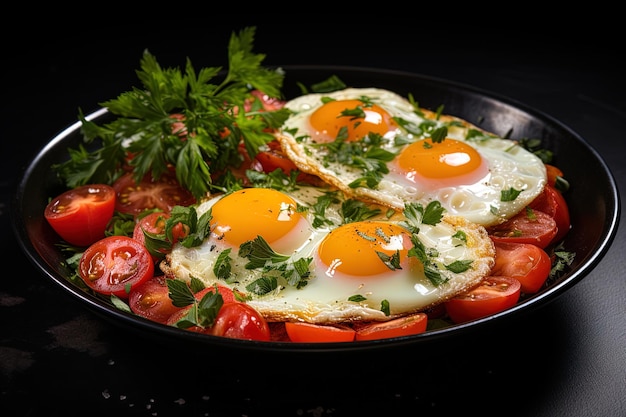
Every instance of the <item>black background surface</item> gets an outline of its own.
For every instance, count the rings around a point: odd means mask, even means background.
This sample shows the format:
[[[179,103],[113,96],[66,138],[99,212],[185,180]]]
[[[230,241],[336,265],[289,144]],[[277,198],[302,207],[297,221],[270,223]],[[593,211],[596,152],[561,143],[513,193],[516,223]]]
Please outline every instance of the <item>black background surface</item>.
[[[184,25],[159,22],[141,25],[119,18],[106,30],[84,18],[77,24],[40,26],[36,36],[24,37],[24,33],[6,34],[3,63],[2,112],[3,116],[0,219],[4,273],[0,285],[0,414],[4,416],[79,415],[186,416],[250,416],[449,415],[457,411],[481,415],[540,416],[626,416],[626,267],[623,262],[626,236],[621,230],[608,253],[593,272],[557,300],[519,320],[468,336],[417,348],[370,354],[282,356],[257,354],[235,355],[211,351],[190,351],[184,346],[163,345],[96,316],[48,282],[29,262],[15,242],[8,207],[19,172],[49,139],[76,120],[79,106],[87,113],[99,109],[99,104],[138,84],[135,74],[144,48],[150,50],[164,67],[182,67],[189,56],[195,67],[227,65],[226,46],[232,30],[258,26],[254,51],[267,54],[265,65],[327,64],[403,70],[464,83],[508,97],[553,116],[587,140],[608,163],[624,195],[626,143],[626,88],[617,45],[605,44],[601,52],[583,31],[534,29],[523,34],[496,26],[446,37],[445,22],[435,31],[391,21],[381,25],[364,22],[348,24],[327,17],[318,19],[316,25],[295,18],[286,23],[241,16],[237,24],[226,24],[227,19],[191,20],[185,14]]]

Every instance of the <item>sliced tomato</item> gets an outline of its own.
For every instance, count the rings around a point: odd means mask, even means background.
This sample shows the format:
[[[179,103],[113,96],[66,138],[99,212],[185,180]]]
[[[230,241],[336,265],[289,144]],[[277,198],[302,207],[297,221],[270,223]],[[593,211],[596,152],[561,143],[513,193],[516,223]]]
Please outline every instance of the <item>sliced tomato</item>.
[[[189,312],[192,307],[191,305],[182,308],[179,311],[175,312],[166,320],[166,324],[172,326],[178,327],[177,323],[187,316]],[[185,330],[199,333],[205,333],[206,329],[200,326],[192,326],[184,328]]]
[[[244,184],[247,179],[244,172],[249,169],[269,174],[277,169],[281,169],[287,176],[293,171],[299,171],[298,176],[296,180],[301,183],[307,183],[313,185],[321,185],[322,181],[317,176],[301,172],[295,164],[284,154],[278,141],[274,140],[267,144],[267,150],[263,150],[258,152],[255,158],[250,158],[245,149],[243,143],[239,147],[239,151],[243,158],[243,162],[240,168],[230,171],[238,178],[244,178]]]
[[[257,99],[264,111],[272,111],[277,110],[285,106],[286,101],[278,98],[271,97],[261,91],[257,90],[253,90],[251,93],[251,98],[246,101],[245,106],[245,110],[249,111],[253,108],[254,104],[253,104]]]
[[[224,303],[240,301],[239,297],[233,290],[228,287],[223,285],[218,284],[216,285],[212,285],[201,290],[195,293],[195,299],[200,300],[209,292],[213,292],[217,291],[222,297]]]
[[[168,213],[156,211],[137,218],[132,237],[140,242],[149,249],[154,261],[157,262],[162,259],[166,254],[170,252],[173,244],[185,238],[188,234],[188,227],[180,223],[176,224],[172,230],[172,241],[169,241],[165,235],[165,231],[166,221],[172,216]],[[146,232],[155,235],[161,235],[163,240],[157,247],[146,244]]]
[[[217,336],[239,339],[266,341],[270,341],[270,331],[268,323],[260,313],[248,304],[241,302],[226,302],[221,307],[212,327],[207,329],[207,333]]]
[[[551,268],[551,261],[550,257],[546,251],[534,245],[526,243],[520,243],[500,242],[494,240],[496,252],[495,260],[495,264],[492,270],[492,275],[502,275],[516,278],[520,283],[522,292],[528,294],[536,293],[541,288],[548,278]]]
[[[79,261],[77,272],[86,285],[98,293],[109,295],[115,295],[123,299],[127,299],[131,290],[152,278],[154,273],[154,264],[151,256],[147,249],[138,241],[126,236],[109,236],[95,242],[84,251]]]
[[[561,192],[557,190],[554,186],[548,184],[545,186],[543,192],[529,205],[533,210],[543,212],[551,216],[555,221],[557,228],[557,232],[551,242],[554,243],[561,241],[569,231],[571,226],[569,210],[568,206]]]
[[[408,316],[390,320],[385,322],[373,323],[360,327],[356,330],[355,340],[358,341],[398,337],[413,335],[422,333],[427,329],[428,315],[425,313],[417,313]]]
[[[455,323],[462,323],[477,319],[498,313],[514,306],[519,300],[521,293],[521,287],[520,283],[517,279],[506,276],[487,276],[479,285],[464,293],[456,296],[443,303],[449,318]]]
[[[146,244],[146,238],[145,233],[149,233],[157,235],[164,234],[166,220],[170,217],[170,213],[158,212],[153,212],[137,219],[133,232],[132,238],[138,241],[143,245],[150,249]],[[167,247],[162,247],[154,249],[155,250],[150,252],[154,262],[157,262],[164,258],[165,254],[169,252],[172,246],[168,245]]]
[[[169,279],[162,276],[156,276],[151,279],[131,289],[128,300],[129,308],[136,314],[156,322],[165,323],[175,313],[182,308],[174,306],[169,295],[169,290],[166,280]]]
[[[554,187],[557,181],[557,177],[559,177],[563,178],[564,174],[563,174],[562,170],[555,166],[550,164],[545,164],[547,174],[548,184]]]
[[[352,342],[355,338],[356,331],[349,326],[337,325],[323,325],[301,322],[285,322],[285,329],[291,342],[310,343],[339,342]]]
[[[284,154],[281,150],[269,147],[271,148],[268,150],[259,152],[256,156],[256,160],[259,162],[261,170],[266,173],[270,173],[279,168],[288,175],[291,171],[298,170],[295,164],[288,158]]]
[[[121,177],[113,184],[117,197],[115,209],[120,212],[130,214],[137,215],[143,211],[151,209],[158,209],[169,214],[175,205],[184,206],[193,205],[196,201],[192,194],[180,185],[172,172],[167,172],[161,176],[158,180],[153,180],[150,174],[147,174],[138,185],[135,181],[132,173],[125,174]]]
[[[504,242],[527,243],[533,244],[542,248],[547,247],[553,240],[557,234],[558,230],[556,222],[554,218],[548,214],[531,208],[526,208],[506,222],[499,225],[488,227],[487,231],[494,241]]]
[[[217,284],[203,289],[194,294],[195,298],[199,301],[209,292],[213,293],[217,290],[222,297],[223,304],[237,302],[241,299],[233,290],[226,286]],[[166,320],[166,324],[174,326],[182,319],[186,317],[192,307],[192,305],[181,307],[179,311],[175,312]],[[186,330],[201,333],[209,333],[211,330],[200,326],[191,326],[184,329]]]
[[[105,230],[114,213],[116,198],[115,190],[111,186],[104,184],[91,184],[78,187],[67,191],[52,199],[44,209],[44,217],[57,234],[69,244],[77,246],[87,246],[104,237]]]

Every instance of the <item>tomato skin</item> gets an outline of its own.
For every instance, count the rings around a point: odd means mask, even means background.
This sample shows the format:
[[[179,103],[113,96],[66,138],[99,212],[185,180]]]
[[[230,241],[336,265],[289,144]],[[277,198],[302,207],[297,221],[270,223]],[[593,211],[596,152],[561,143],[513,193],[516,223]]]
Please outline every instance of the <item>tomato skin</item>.
[[[77,246],[87,246],[104,237],[106,228],[114,213],[116,198],[115,190],[111,186],[104,184],[90,184],[71,189],[59,195],[50,201],[44,211],[44,217],[58,235],[70,244]]]
[[[145,235],[143,231],[154,234],[160,234],[164,233],[166,219],[170,217],[169,213],[159,212],[153,212],[137,220],[133,231],[132,238],[138,241],[145,246]],[[155,263],[161,260],[169,250],[161,249],[158,254],[156,253],[151,253],[152,258]]]
[[[221,295],[224,304],[235,302],[239,302],[235,292],[230,288],[223,285],[217,284],[217,292]],[[188,312],[193,306],[189,305],[181,308],[175,312],[166,320],[166,324],[173,326],[184,317],[186,316]],[[207,293],[216,291],[216,286],[212,285],[199,291],[194,294],[195,297],[199,302]],[[201,333],[209,333],[211,329],[206,329],[200,326],[192,326],[185,329],[186,330]]]
[[[168,213],[158,211],[150,213],[142,217],[138,217],[133,232],[132,237],[145,245],[145,232],[158,235],[164,235],[165,231],[166,221],[172,216]],[[185,238],[188,234],[188,227],[178,222],[172,229],[172,241],[168,248],[163,247],[158,249],[157,253],[152,253],[153,262],[159,262],[166,254],[170,252],[173,244]]]
[[[151,174],[147,174],[139,184],[135,183],[133,173],[126,173],[112,184],[117,196],[115,210],[128,214],[137,215],[143,211],[151,209],[158,209],[169,214],[175,205],[184,206],[188,206],[194,204],[196,200],[191,193],[180,185],[176,179],[173,172],[166,172],[157,180],[152,179]]]
[[[354,342],[356,331],[348,326],[338,325],[321,325],[303,322],[285,322],[285,329],[290,341],[300,343]]]
[[[133,238],[143,243],[145,238],[144,231],[153,234],[160,234],[164,233],[166,220],[172,216],[168,213],[162,212],[153,212],[136,219],[136,223],[133,232]]]
[[[128,303],[131,310],[135,314],[153,321],[165,324],[172,315],[182,308],[174,306],[169,295],[169,289],[167,285],[167,278],[163,276],[156,276],[151,279],[133,288],[129,294]]]
[[[456,296],[444,302],[444,306],[449,317],[454,323],[462,323],[477,319],[498,313],[514,306],[519,300],[521,293],[521,284],[517,279],[505,276],[497,276],[494,275],[485,277],[482,283],[466,292]]]
[[[228,287],[223,285],[217,284],[216,286],[212,285],[201,290],[194,294],[195,298],[200,301],[208,292],[215,292],[217,286],[217,291],[222,297],[223,302],[226,303],[239,301],[236,296],[234,291]]]
[[[427,327],[428,317],[427,313],[417,313],[408,316],[402,317],[385,322],[368,324],[357,329],[355,337],[355,341],[372,340],[413,335],[425,332]]]
[[[291,171],[299,171],[298,167],[290,159],[286,157],[281,148],[280,144],[276,139],[267,144],[267,150],[259,151],[254,158],[250,158],[243,144],[239,146],[238,150],[243,159],[243,163],[241,167],[232,171],[236,177],[243,178],[245,184],[245,170],[250,169],[269,174],[277,169],[281,169],[286,175],[290,175]],[[303,172],[299,172],[298,176],[296,180],[300,183],[307,183],[313,185],[321,186],[323,183],[321,179],[314,175]]]
[[[255,159],[258,161],[263,172],[270,173],[279,168],[288,175],[292,170],[297,170],[297,166],[280,151],[273,149],[265,151],[261,151],[256,155]]]
[[[99,293],[107,295],[115,295],[123,299],[128,299],[130,290],[152,278],[154,274],[154,264],[150,254],[146,248],[136,240],[126,236],[109,236],[95,242],[84,251],[79,261],[77,272],[87,286]]]
[[[190,305],[181,308],[175,312],[166,320],[165,324],[177,327],[176,323],[186,316],[192,306]],[[185,330],[200,333],[204,333],[205,329],[199,326],[193,326],[183,329]]]
[[[251,90],[251,98],[246,100],[245,106],[245,111],[250,111],[252,108],[252,102],[258,99],[261,104],[264,111],[272,111],[277,110],[285,106],[286,101],[278,98],[271,97],[259,90]]]
[[[543,286],[549,275],[551,268],[551,260],[549,254],[544,250],[534,245],[525,243],[511,243],[494,241],[496,251],[495,264],[492,270],[492,275],[500,275],[509,276],[517,279],[520,283],[522,292],[528,294],[536,293]]]
[[[538,210],[529,209],[533,216],[531,218],[527,210],[523,210],[506,222],[499,225],[489,227],[487,230],[492,240],[500,242],[529,243],[544,248],[548,246],[554,239],[558,232],[557,224],[553,217],[548,214]]]
[[[530,205],[531,209],[543,212],[549,215],[554,219],[557,226],[557,232],[556,234],[550,243],[556,243],[562,240],[569,231],[571,226],[569,210],[568,206],[561,192],[553,186],[548,184],[544,188],[543,193],[534,200]]]
[[[251,340],[266,341],[270,341],[270,331],[268,323],[260,313],[248,304],[241,302],[227,302],[222,305],[212,327],[206,330],[208,334],[230,338]]]
[[[563,178],[564,174],[563,174],[562,170],[555,166],[550,164],[544,164],[546,168],[548,184],[554,187],[556,183],[557,179],[557,177],[559,177]]]

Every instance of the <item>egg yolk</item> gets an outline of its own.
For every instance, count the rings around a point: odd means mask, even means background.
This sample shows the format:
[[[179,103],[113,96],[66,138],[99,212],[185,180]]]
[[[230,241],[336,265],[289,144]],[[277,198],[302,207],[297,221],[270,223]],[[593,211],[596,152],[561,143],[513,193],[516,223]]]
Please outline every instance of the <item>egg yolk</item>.
[[[372,132],[383,136],[397,127],[390,114],[380,106],[366,104],[359,100],[334,100],[326,103],[312,113],[309,120],[310,124],[314,131],[311,136],[314,141],[323,143],[335,141],[340,134],[340,129],[345,128],[345,138],[341,132],[343,139],[348,142],[360,140]]]
[[[484,177],[488,172],[488,167],[476,149],[465,143],[454,139],[447,138],[440,142],[434,142],[430,139],[421,140],[413,143],[404,149],[396,159],[396,163],[408,179],[417,183],[432,180],[438,186],[472,184]]]
[[[371,221],[365,221],[345,224],[331,231],[320,244],[318,248],[318,255],[320,259],[328,268],[326,275],[333,276],[336,272],[356,276],[372,276],[389,272],[393,270],[384,262],[383,257],[399,256],[398,265],[406,259],[408,250],[411,246],[409,234],[404,228],[391,223]]]
[[[261,236],[271,245],[284,238],[293,232],[300,232],[301,238],[293,237],[301,241],[305,239],[306,219],[296,211],[297,203],[293,198],[276,190],[260,188],[247,188],[232,193],[217,201],[212,207],[212,216],[211,225],[213,229],[213,233],[233,246],[238,246],[247,241],[254,240],[257,236]],[[285,249],[280,247],[272,247],[276,250]]]

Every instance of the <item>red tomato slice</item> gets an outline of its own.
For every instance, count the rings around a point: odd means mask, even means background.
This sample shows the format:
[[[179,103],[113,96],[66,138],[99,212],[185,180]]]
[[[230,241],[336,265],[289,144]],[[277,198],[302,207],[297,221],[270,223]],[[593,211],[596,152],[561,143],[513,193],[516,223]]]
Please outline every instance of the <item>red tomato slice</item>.
[[[255,100],[259,100],[262,106],[264,111],[272,111],[277,110],[285,106],[286,101],[276,98],[271,97],[264,93],[258,90],[252,90],[251,94],[253,98],[246,100],[245,107],[245,111],[250,111],[252,107],[252,102]]]
[[[240,168],[231,171],[236,177],[245,179],[245,169],[251,169],[268,174],[280,168],[287,176],[294,170],[298,171],[297,166],[288,158],[284,154],[278,141],[274,140],[267,144],[269,150],[259,151],[255,158],[251,159],[247,153],[242,143],[239,147],[239,151],[243,158],[244,162]],[[315,175],[299,172],[297,181],[301,183],[307,183],[313,185],[322,185],[322,181]]]
[[[129,306],[133,313],[159,323],[166,323],[170,316],[182,309],[174,306],[169,295],[169,290],[165,276],[156,276],[140,285],[136,286],[130,291],[128,301]]]
[[[422,333],[426,330],[428,319],[428,315],[424,313],[418,313],[408,316],[395,319],[389,321],[369,324],[358,328],[355,337],[355,341],[370,340],[407,336]]]
[[[233,290],[228,287],[217,284],[217,290],[222,297],[223,303],[225,304],[239,301],[239,299]],[[179,321],[187,315],[192,306],[181,307],[179,311],[175,312],[166,320],[166,324],[174,326]],[[216,287],[212,285],[201,290],[194,294],[195,298],[199,301],[209,292],[215,292]],[[192,326],[185,329],[191,331],[201,333],[209,333],[211,329],[206,329],[199,326]]]
[[[553,165],[547,164],[545,164],[547,174],[548,184],[552,186],[555,186],[557,180],[557,176],[563,178],[563,172],[557,167]]]
[[[137,220],[133,232],[132,238],[138,241],[145,246],[145,232],[156,234],[164,234],[166,220],[170,217],[170,214],[162,212],[154,212],[138,219]],[[161,248],[157,251],[159,253],[151,253],[154,262],[157,262],[163,258],[165,254],[169,252],[171,247],[167,249]]]
[[[529,243],[544,248],[548,246],[557,234],[558,230],[556,222],[553,217],[539,210],[525,209],[504,223],[487,228],[488,233],[494,241],[502,242]]]
[[[521,292],[521,287],[520,283],[517,279],[506,276],[488,276],[477,286],[467,292],[450,299],[444,303],[449,318],[455,323],[462,323],[491,315],[505,310],[512,307],[518,302]]]
[[[285,329],[289,338],[292,342],[309,343],[340,342],[352,342],[355,338],[356,331],[348,326],[336,325],[320,325],[302,322],[285,322]]]
[[[177,327],[176,324],[187,315],[192,306],[190,305],[182,308],[176,312],[175,312],[166,320],[166,324],[168,325]],[[205,333],[206,329],[202,327],[198,326],[192,326],[184,329],[185,330],[200,333]]]
[[[217,284],[217,291],[222,297],[224,303],[235,302],[240,301],[233,290],[223,285]],[[211,287],[207,287],[195,293],[195,299],[200,300],[209,292],[215,292],[216,288],[215,284],[210,286]]]
[[[165,231],[166,221],[172,216],[168,213],[162,212],[152,212],[142,217],[138,218],[134,228],[132,237],[146,246],[145,237],[146,239],[145,232],[157,235],[163,235],[166,240]],[[172,244],[185,238],[188,234],[188,227],[179,222],[172,228],[172,242],[166,241],[170,243],[167,247],[160,247],[154,251],[156,253],[151,253],[154,261],[157,262],[163,258],[165,254],[170,253]]]
[[[115,190],[111,186],[103,184],[91,184],[69,190],[56,197],[49,202],[44,211],[44,217],[59,236],[71,245],[80,246],[87,246],[104,237],[105,230],[114,213],[116,198]]]
[[[132,173],[126,173],[113,184],[117,197],[115,208],[119,212],[136,215],[145,210],[152,209],[158,209],[169,214],[175,205],[184,206],[193,205],[196,201],[192,194],[181,186],[176,179],[173,173],[169,173],[163,174],[159,180],[153,180],[150,174],[146,175],[139,184],[135,183]]]
[[[521,287],[521,292],[529,294],[536,293],[543,285],[548,278],[551,268],[551,259],[547,252],[540,248],[534,245],[525,243],[515,243],[499,242],[494,240],[496,251],[495,264],[492,270],[492,275],[500,275],[513,277],[520,281]]]
[[[260,313],[248,304],[240,302],[229,302],[222,305],[213,325],[207,332],[212,335],[230,338],[251,340],[266,341],[270,341],[270,331],[268,323]]]
[[[131,290],[152,278],[154,273],[154,264],[150,254],[146,248],[136,240],[126,236],[110,236],[97,241],[87,248],[80,258],[77,271],[82,280],[92,289],[99,293],[109,295],[113,294],[123,299],[127,299]]]
[[[298,169],[294,163],[282,153],[282,151],[274,149],[259,152],[256,156],[256,160],[258,161],[263,172],[270,173],[279,168],[288,175],[292,170],[296,170]]]
[[[568,206],[561,192],[551,185],[546,185],[542,194],[537,197],[529,206],[534,210],[543,212],[549,215],[554,219],[557,226],[557,233],[550,243],[555,243],[561,241],[569,231],[571,226]]]

